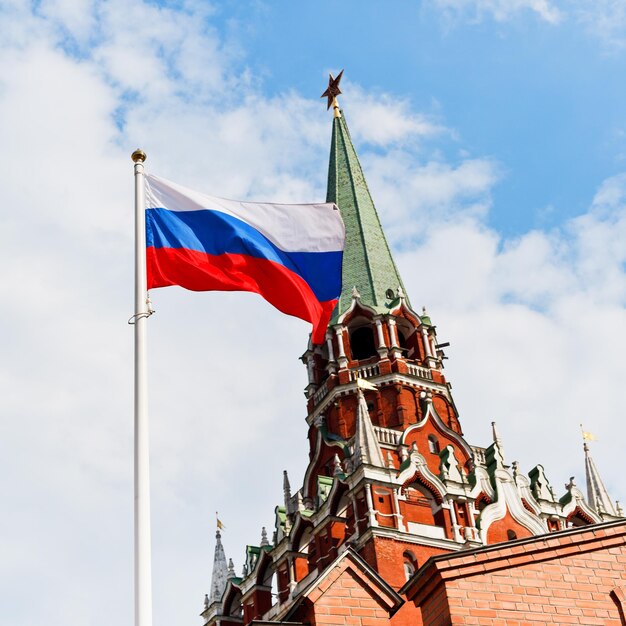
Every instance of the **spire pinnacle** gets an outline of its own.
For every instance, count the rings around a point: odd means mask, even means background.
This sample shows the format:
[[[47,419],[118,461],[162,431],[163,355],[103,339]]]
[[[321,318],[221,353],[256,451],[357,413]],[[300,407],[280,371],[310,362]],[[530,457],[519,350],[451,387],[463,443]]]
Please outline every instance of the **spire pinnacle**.
[[[591,455],[587,441],[584,441],[583,446],[585,457],[585,462],[587,489],[587,496],[588,504],[599,513],[603,512],[615,516],[619,515],[610,498]]]
[[[374,465],[380,467],[386,467],[383,458],[369,414],[369,409],[360,385],[357,389],[359,405],[357,411],[357,421],[352,454],[352,472],[360,464]]]
[[[219,602],[226,586],[228,575],[228,569],[224,549],[221,540],[220,528],[224,526],[218,521],[218,527],[216,530],[216,542],[215,547],[213,569],[211,579],[211,590],[209,599],[210,603]]]
[[[262,527],[261,536],[261,540],[260,545],[261,547],[268,546],[269,546],[269,544],[267,532],[266,527]]]
[[[485,455],[487,469],[493,485],[495,485],[497,471],[508,468],[505,464],[505,457],[503,445],[495,421],[491,423],[492,429],[493,443],[486,448]]]
[[[335,311],[335,319],[353,305],[354,293],[358,293],[362,304],[373,308],[381,313],[388,313],[390,301],[405,295],[405,290],[394,261],[346,123],[344,115],[333,120],[327,191],[327,201],[336,203],[346,226],[346,240],[343,258],[342,280],[343,286],[338,305]],[[404,296],[404,302],[410,306],[409,300]]]
[[[291,513],[290,509],[291,507],[291,499],[292,497],[290,484],[287,470],[283,470],[283,482],[284,504],[287,514]]]
[[[499,431],[498,431],[496,422],[494,420],[492,423],[491,421],[492,430],[492,434],[493,442],[499,444],[501,443],[501,439],[499,435]]]

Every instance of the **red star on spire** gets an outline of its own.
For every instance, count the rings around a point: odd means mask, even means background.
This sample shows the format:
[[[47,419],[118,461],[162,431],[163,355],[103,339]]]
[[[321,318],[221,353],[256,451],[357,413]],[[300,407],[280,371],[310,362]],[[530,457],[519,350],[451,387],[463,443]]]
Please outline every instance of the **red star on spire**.
[[[332,74],[329,74],[329,82],[328,87],[325,92],[321,96],[321,98],[328,97],[327,107],[327,111],[330,108],[336,96],[342,93],[339,86],[344,70],[342,69],[335,79]]]

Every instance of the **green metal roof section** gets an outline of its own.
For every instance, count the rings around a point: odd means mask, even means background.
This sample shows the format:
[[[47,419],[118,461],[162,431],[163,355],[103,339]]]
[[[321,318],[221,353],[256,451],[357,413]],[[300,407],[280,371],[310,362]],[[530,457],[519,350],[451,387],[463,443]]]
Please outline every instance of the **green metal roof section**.
[[[399,286],[406,292],[393,258],[383,230],[346,123],[342,113],[341,117],[334,117],[331,145],[327,192],[327,201],[337,203],[346,227],[346,240],[343,259],[342,291],[338,305],[334,312],[333,321],[351,307],[353,286],[357,288],[363,303],[382,313],[388,311],[395,298],[396,291]],[[394,292],[394,299],[387,299],[385,292],[390,289]]]

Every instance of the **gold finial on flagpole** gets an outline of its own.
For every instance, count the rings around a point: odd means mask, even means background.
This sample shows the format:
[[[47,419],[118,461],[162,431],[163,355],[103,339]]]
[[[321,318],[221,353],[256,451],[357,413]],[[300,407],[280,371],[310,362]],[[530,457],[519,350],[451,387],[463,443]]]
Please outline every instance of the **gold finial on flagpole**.
[[[132,153],[131,158],[134,163],[144,163],[147,158],[146,154],[143,150],[139,149],[137,149]]]

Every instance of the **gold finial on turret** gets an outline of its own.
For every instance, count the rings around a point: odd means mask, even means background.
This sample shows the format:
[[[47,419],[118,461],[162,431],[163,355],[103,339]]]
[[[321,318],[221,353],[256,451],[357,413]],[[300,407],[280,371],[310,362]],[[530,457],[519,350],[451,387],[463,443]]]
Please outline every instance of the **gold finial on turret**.
[[[325,92],[321,96],[321,98],[327,97],[327,111],[332,105],[333,109],[333,114],[335,118],[342,117],[337,99],[337,96],[342,93],[339,86],[344,70],[342,69],[335,79],[332,74],[329,74],[329,82],[328,87]]]
[[[582,424],[580,424],[581,434],[582,434],[583,442],[586,444],[587,441],[596,441],[597,437],[592,433],[588,431],[585,431]]]

